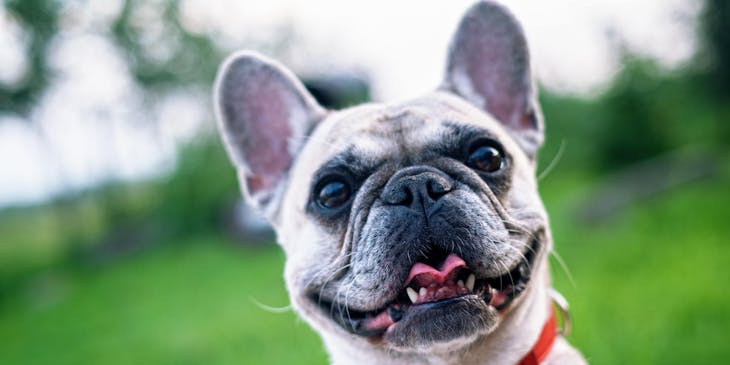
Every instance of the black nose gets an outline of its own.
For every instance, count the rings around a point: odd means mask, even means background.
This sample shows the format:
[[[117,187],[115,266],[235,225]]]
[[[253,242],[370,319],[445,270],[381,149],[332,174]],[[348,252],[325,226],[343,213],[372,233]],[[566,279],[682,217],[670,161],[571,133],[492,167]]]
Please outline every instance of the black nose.
[[[420,166],[405,168],[392,176],[386,185],[381,195],[381,199],[386,203],[392,205],[399,205],[409,207],[420,212],[427,211],[443,196],[449,193],[453,188],[453,180],[446,174],[434,168]]]

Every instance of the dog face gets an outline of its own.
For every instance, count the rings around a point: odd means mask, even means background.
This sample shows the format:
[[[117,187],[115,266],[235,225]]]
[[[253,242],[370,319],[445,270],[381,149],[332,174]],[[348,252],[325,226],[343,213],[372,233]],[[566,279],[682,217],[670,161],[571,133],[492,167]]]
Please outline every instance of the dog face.
[[[542,120],[535,99],[525,38],[516,20],[503,7],[483,1],[473,6],[463,18],[451,44],[444,82],[437,91],[401,104],[367,104],[337,112],[322,110],[292,74],[276,62],[254,53],[242,52],[231,57],[222,67],[217,82],[216,101],[220,130],[248,200],[269,218],[287,255],[285,278],[293,305],[303,317],[326,337],[338,338],[359,348],[404,353],[462,347],[498,329],[506,313],[521,305],[544,265],[549,238],[546,215],[536,189],[535,154],[542,141]]]

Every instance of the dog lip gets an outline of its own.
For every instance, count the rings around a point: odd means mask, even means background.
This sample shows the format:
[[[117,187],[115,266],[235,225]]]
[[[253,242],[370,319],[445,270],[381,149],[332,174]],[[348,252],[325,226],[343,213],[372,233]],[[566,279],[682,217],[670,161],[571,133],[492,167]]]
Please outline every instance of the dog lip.
[[[526,289],[530,279],[531,267],[541,247],[541,240],[535,238],[519,264],[509,271],[498,277],[476,279],[473,289],[468,292],[458,292],[454,295],[436,296],[429,300],[422,300],[412,303],[404,293],[414,285],[408,286],[394,299],[390,303],[379,309],[370,311],[358,311],[326,300],[315,294],[310,295],[311,300],[319,305],[333,320],[352,333],[361,336],[371,338],[379,338],[394,329],[405,318],[409,318],[412,311],[417,309],[418,313],[435,308],[440,308],[450,303],[456,303],[465,298],[478,298],[486,305],[492,307],[501,312],[507,309],[515,298]],[[453,280],[456,276],[466,273],[474,275],[457,255],[449,265],[447,259],[441,264],[439,270],[432,267],[426,268],[417,268],[414,274],[415,263],[405,283],[409,285],[419,281],[419,276],[425,273],[427,278],[442,280],[447,277]],[[441,284],[450,285],[454,282],[444,281],[437,283],[436,288]]]

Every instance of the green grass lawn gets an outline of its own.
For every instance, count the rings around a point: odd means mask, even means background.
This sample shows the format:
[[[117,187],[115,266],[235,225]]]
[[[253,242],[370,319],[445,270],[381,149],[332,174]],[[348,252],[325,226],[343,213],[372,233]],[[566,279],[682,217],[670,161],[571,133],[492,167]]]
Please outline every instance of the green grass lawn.
[[[256,302],[275,307],[288,305],[282,279],[283,256],[277,248],[242,249],[221,238],[213,236],[192,238],[96,269],[50,267],[8,293],[1,293],[0,310],[0,364],[326,364],[326,356],[316,335],[290,312],[273,313],[258,306]],[[575,287],[555,260],[551,260],[555,283],[572,304],[575,330],[569,339],[595,364],[699,364],[720,362],[730,357],[730,292],[724,285],[730,277],[727,267],[730,262],[730,208],[730,173],[721,179],[696,183],[680,190],[641,203],[612,220],[589,228],[579,225],[571,213],[578,197],[574,187],[585,185],[583,179],[563,177],[556,173],[547,178],[543,185],[546,205],[551,214],[556,245],[575,281]]]
[[[557,287],[570,299],[575,319],[572,341],[596,364],[703,364],[716,363],[730,356],[730,292],[725,285],[730,275],[728,268],[730,261],[730,208],[730,179],[726,177],[720,180],[697,183],[678,192],[643,203],[612,221],[596,227],[580,227],[567,216],[553,214],[553,226],[557,249],[567,264],[575,282],[573,286],[557,264],[553,264],[554,279]],[[559,197],[546,201],[550,210],[561,211]]]
[[[180,247],[167,247],[101,270],[78,270],[49,272],[36,278],[0,308],[0,364],[270,364],[281,363],[304,364],[323,364],[326,358],[319,340],[307,326],[290,312],[274,313],[262,309],[255,302],[280,307],[288,304],[281,273],[283,258],[280,252],[274,249],[243,251],[215,238],[202,238],[180,243]]]

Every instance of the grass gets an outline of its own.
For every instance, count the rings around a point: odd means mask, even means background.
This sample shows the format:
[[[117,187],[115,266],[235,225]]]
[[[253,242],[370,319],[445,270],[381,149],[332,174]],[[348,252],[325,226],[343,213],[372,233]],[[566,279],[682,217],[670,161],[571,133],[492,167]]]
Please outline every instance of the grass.
[[[276,363],[321,364],[326,361],[319,338],[290,312],[273,313],[256,306],[255,301],[272,306],[284,306],[288,303],[281,276],[283,257],[277,250],[242,251],[220,239],[206,237],[182,242],[176,247],[166,247],[103,270],[64,270],[47,272],[32,281],[0,309],[0,364],[241,364],[271,364]]]
[[[597,227],[581,227],[565,217],[554,219],[554,233],[558,250],[569,266],[575,281],[574,287],[567,277],[554,268],[556,285],[571,299],[575,320],[575,332],[571,339],[593,362],[602,364],[629,363],[660,364],[713,363],[730,356],[730,347],[726,346],[730,338],[730,293],[724,285],[730,253],[727,240],[730,235],[730,227],[727,223],[730,192],[730,181],[726,173],[723,179],[695,184],[676,193],[662,197],[633,208],[613,221]],[[562,207],[556,200],[552,205],[557,211]]]
[[[0,303],[0,364],[276,364],[280,363],[323,364],[327,359],[317,336],[290,312],[273,313],[256,306],[255,301],[276,307],[288,305],[282,279],[283,256],[278,249],[242,249],[213,234],[166,245],[112,265],[94,269],[52,265],[2,296]],[[575,282],[574,287],[564,272],[552,259],[555,285],[572,302],[575,330],[570,339],[594,364],[641,363],[683,364],[717,362],[730,357],[730,292],[724,286],[730,255],[728,213],[730,173],[718,180],[697,183],[677,191],[634,206],[611,221],[589,227],[576,223],[572,211],[581,194],[575,188],[587,185],[587,179],[554,173],[543,182],[544,200],[551,214],[557,250],[566,262]]]

